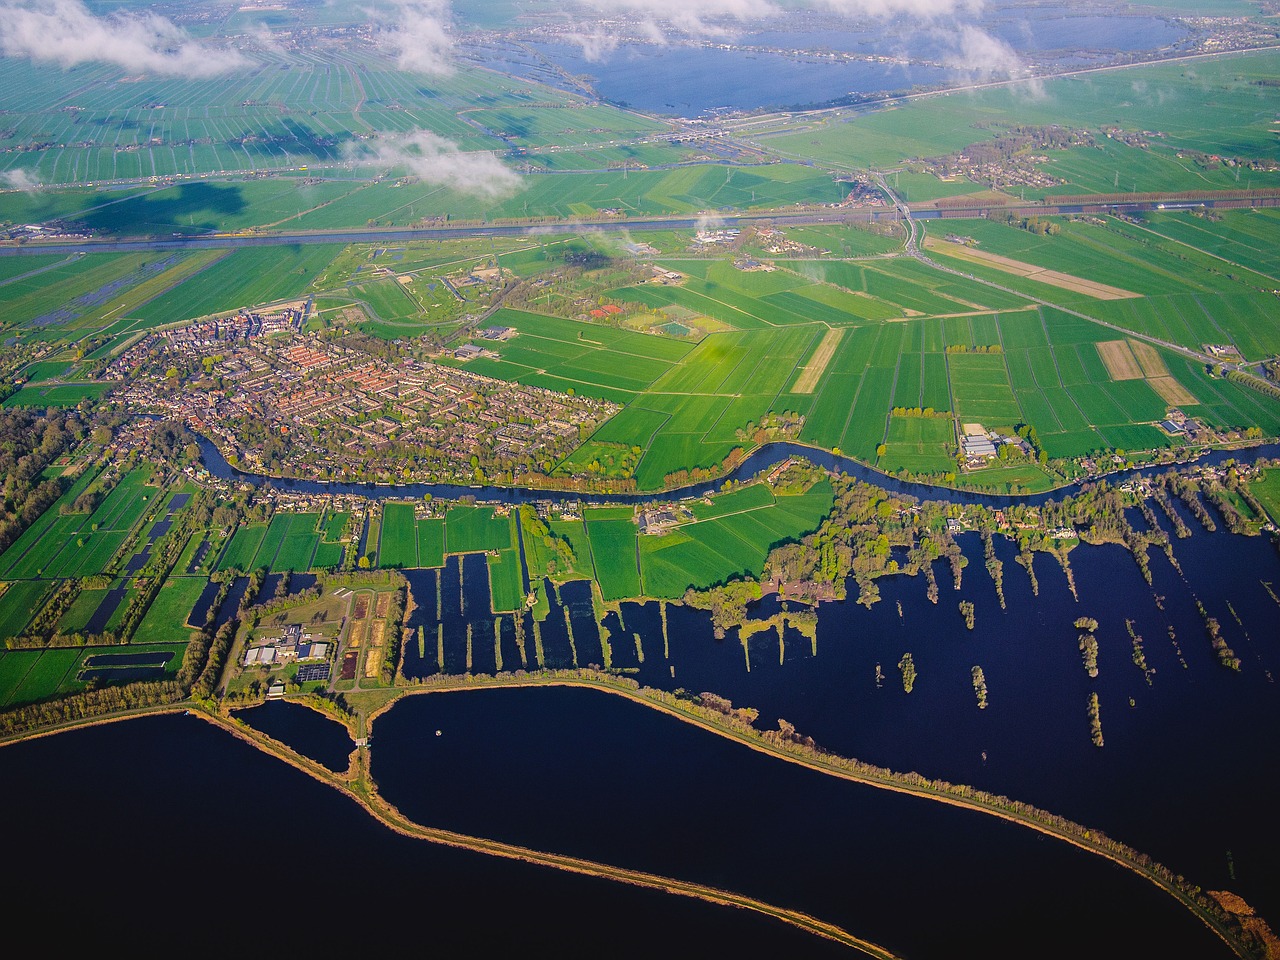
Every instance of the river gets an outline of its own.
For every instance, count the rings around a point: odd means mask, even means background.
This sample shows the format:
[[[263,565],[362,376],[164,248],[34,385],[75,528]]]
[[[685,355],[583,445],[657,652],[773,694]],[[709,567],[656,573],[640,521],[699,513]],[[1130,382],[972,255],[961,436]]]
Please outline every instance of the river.
[[[717,479],[658,493],[582,493],[513,486],[503,487],[427,482],[405,483],[359,483],[265,476],[234,468],[208,438],[197,434],[202,463],[214,478],[275,488],[286,493],[356,495],[375,500],[421,499],[425,495],[447,500],[471,497],[480,502],[514,505],[539,502],[602,504],[647,504],[702,497],[719,492],[727,481],[747,481],[792,457],[801,457],[828,471],[841,472],[895,494],[964,504],[1004,507],[1014,504],[1038,505],[1079,493],[1087,483],[1096,483],[1099,478],[1068,484],[1046,493],[1018,495],[985,494],[901,479],[882,473],[854,459],[800,443],[777,441],[761,445],[735,468]],[[1213,465],[1232,460],[1243,462],[1280,456],[1280,442],[1229,450],[1212,450],[1193,461],[1199,465]],[[1177,465],[1162,465],[1117,471],[1100,477],[1113,485],[1138,477],[1158,475]]]

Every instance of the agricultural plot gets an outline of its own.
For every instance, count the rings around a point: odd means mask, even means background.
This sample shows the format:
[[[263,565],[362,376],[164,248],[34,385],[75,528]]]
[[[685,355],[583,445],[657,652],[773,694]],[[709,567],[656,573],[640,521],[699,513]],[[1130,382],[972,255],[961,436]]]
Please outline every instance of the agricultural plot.
[[[1009,428],[1023,421],[1022,412],[1011,387],[1003,354],[960,354],[947,355],[950,376],[957,414],[963,422],[977,421],[990,428],[997,427]]]
[[[914,474],[944,473],[956,469],[954,451],[956,446],[954,421],[950,418],[891,416],[885,441],[886,452],[878,458],[877,467],[892,474],[904,469]]]
[[[1280,227],[1280,212],[1272,208],[1253,208],[1246,211],[1215,211],[1212,219],[1197,211],[1172,211],[1148,213],[1143,216],[1143,230],[1168,242],[1174,249],[1199,251],[1226,264],[1238,265],[1254,272],[1280,279],[1280,252],[1273,240]]]
[[[830,483],[825,480],[802,495],[775,497],[763,483],[712,500],[712,505],[701,512],[695,507],[696,522],[683,524],[664,534],[639,536],[638,541],[644,596],[675,599],[683,595],[689,587],[704,588],[742,575],[759,576],[770,548],[782,542],[795,539],[815,529],[831,508],[833,498]]]
[[[411,568],[419,566],[418,547],[418,532],[413,505],[401,503],[388,503],[384,505],[378,552],[379,564],[384,567]]]
[[[956,259],[988,266],[1005,273],[1030,279],[1077,294],[1081,294],[1102,300],[1130,299],[1141,296],[1130,291],[1100,283],[1084,278],[1036,266],[986,251],[970,248],[964,245],[927,238],[924,244],[926,249]]]
[[[938,256],[972,273],[1056,303],[1060,303],[1121,328],[1199,350],[1207,343],[1231,343],[1247,358],[1258,359],[1280,352],[1280,332],[1268,319],[1273,313],[1275,279],[1209,256],[1189,247],[1164,241],[1138,226],[1110,221],[1106,226],[1064,221],[1059,235],[1042,237],[1001,224],[974,221],[971,231],[984,254],[998,254],[1044,270],[1052,269],[1089,282],[1075,293],[1039,281],[1044,275],[1031,272],[1018,276],[957,257],[945,243],[934,249]],[[1140,296],[1097,298],[1099,284],[1130,291]]]
[[[113,385],[108,383],[71,383],[67,384],[42,384],[26,385],[16,393],[5,399],[2,405],[7,408],[26,407],[42,408],[49,407],[71,407],[79,405],[83,401],[100,401]]]
[[[1268,469],[1259,480],[1250,483],[1249,489],[1262,505],[1273,522],[1280,525],[1280,469]]]
[[[151,474],[151,467],[147,466],[132,471],[120,479],[91,514],[62,513],[61,505],[72,502],[78,494],[89,486],[93,476],[86,474],[0,557],[0,576],[17,579],[62,576],[85,576],[100,573],[133,528],[154,503],[155,489],[145,485]]]
[[[637,546],[637,527],[627,511],[628,518],[617,518],[615,512],[588,509],[584,516],[596,577],[605,600],[617,600],[641,596],[641,582]]]
[[[26,330],[43,339],[49,335],[38,333],[48,327],[56,331],[75,326],[82,316],[130,285],[147,257],[140,254],[96,254],[61,261],[50,269],[35,271],[13,279],[3,287],[5,314],[3,321],[7,327]]]
[[[486,552],[514,548],[514,537],[511,518],[507,516],[497,517],[493,507],[454,506],[448,510],[445,520],[445,552],[451,554]]]
[[[595,144],[652,133],[665,132],[669,126],[658,121],[600,106],[566,106],[559,109],[506,107],[499,109],[479,109],[466,112],[469,118],[495,134],[526,147],[535,148],[568,143],[584,145]]]
[[[0,642],[21,634],[28,623],[39,609],[51,587],[48,583],[39,581],[19,581],[6,584],[3,593],[0,593]]]
[[[802,401],[788,392],[803,359],[815,353],[825,331],[816,327],[801,327],[770,331],[725,332],[708,336],[626,408],[601,427],[590,439],[595,443],[642,449],[634,475],[641,489],[662,487],[668,474],[692,468],[717,466],[736,447],[745,445],[742,432],[750,422],[758,423],[767,413],[796,410]]]
[[[295,299],[307,291],[316,275],[337,255],[341,247],[337,245],[319,244],[313,245],[279,246],[237,250],[136,311],[138,318],[148,326],[164,324],[276,301]]]
[[[81,684],[75,682],[76,667],[82,655],[81,648],[56,648],[58,649],[9,651],[0,654],[0,708],[34,702],[81,688]]]
[[[241,525],[235,532],[220,559],[217,568],[219,572],[234,569],[245,573],[255,568],[254,561],[267,531],[267,523]]]
[[[548,526],[553,534],[568,541],[573,551],[575,559],[571,577],[591,579],[594,573],[593,556],[587,530],[584,522],[580,520],[548,520]]]
[[[445,530],[444,520],[439,519],[425,519],[417,521],[417,545],[420,567],[440,567],[444,566]]]
[[[1252,82],[1276,75],[1278,56],[1270,51],[1197,67],[1195,84],[1186,83],[1179,63],[1145,65],[1139,70],[1045,80],[1045,97],[1032,98],[1010,88],[978,91],[967,100],[964,111],[957,111],[950,98],[921,99],[892,110],[872,113],[838,112],[825,117],[821,125],[761,138],[768,146],[788,154],[806,156],[850,170],[892,166],[907,158],[943,155],[989,139],[1010,125],[1059,125],[1078,128],[1117,125],[1127,130],[1159,130],[1163,134],[1156,148],[1168,155],[1182,149],[1216,153],[1226,141],[1242,156],[1265,156],[1271,142],[1270,120],[1275,116],[1277,93]],[[1133,168],[1116,169],[1114,155],[1098,151],[1097,175],[1106,191],[1163,189],[1158,170],[1137,182]],[[1212,171],[1195,171],[1203,175],[1200,190],[1214,183]],[[1234,172],[1224,168],[1216,174],[1224,187]],[[1270,185],[1271,178],[1255,175],[1254,186]],[[1056,161],[1048,169],[1057,174]]]
[[[520,334],[506,342],[486,344],[501,355],[501,361],[471,361],[467,367],[479,373],[558,390],[574,387],[576,392],[625,402],[636,392],[644,390],[690,350],[690,346],[666,338],[503,308],[492,316],[491,323],[515,328]]]
[[[83,633],[109,591],[105,588],[81,589],[73,602],[56,624],[56,631],[63,634]]]
[[[175,576],[166,580],[155,597],[132,637],[132,643],[159,643],[183,641],[188,639],[193,628],[187,621],[209,581],[205,578]]]
[[[494,613],[503,613],[512,612],[522,609],[524,604],[523,578],[519,551],[513,548],[505,548],[488,557],[488,567],[492,609]]]
[[[312,560],[320,537],[316,530],[320,515],[312,513],[287,514],[283,519],[287,525],[270,565],[271,572],[275,573],[287,571],[305,571],[311,568]],[[270,540],[277,518],[273,517],[272,523],[257,560],[261,566],[263,554]]]

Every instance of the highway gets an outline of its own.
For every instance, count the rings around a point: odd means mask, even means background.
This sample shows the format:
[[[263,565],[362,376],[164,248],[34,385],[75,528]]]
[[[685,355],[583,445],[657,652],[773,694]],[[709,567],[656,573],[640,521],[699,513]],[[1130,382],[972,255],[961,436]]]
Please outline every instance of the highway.
[[[976,206],[933,204],[911,206],[895,199],[894,205],[877,207],[756,210],[743,213],[706,212],[701,214],[626,218],[579,219],[543,222],[469,222],[425,228],[412,227],[344,228],[301,231],[250,231],[174,236],[105,237],[44,240],[0,241],[0,256],[48,253],[82,253],[214,249],[305,244],[348,243],[395,244],[418,240],[443,240],[476,237],[516,237],[538,235],[569,235],[588,230],[624,230],[632,232],[699,229],[713,219],[717,227],[740,227],[768,222],[774,225],[811,225],[825,223],[864,223],[885,220],[916,220],[980,218],[993,211],[1021,216],[1038,215],[1121,214],[1153,211],[1184,205],[1209,208],[1280,207],[1280,197],[1244,190],[1238,192],[1224,191],[1212,198],[1162,193],[1159,198],[1115,202],[1112,197],[1071,198],[1079,202],[1063,205],[1016,202]],[[886,195],[894,196],[882,182]]]

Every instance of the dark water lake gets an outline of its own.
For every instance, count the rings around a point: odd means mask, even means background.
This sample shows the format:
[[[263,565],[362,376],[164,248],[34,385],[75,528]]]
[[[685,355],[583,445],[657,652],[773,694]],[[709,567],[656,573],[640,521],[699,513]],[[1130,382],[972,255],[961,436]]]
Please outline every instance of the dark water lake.
[[[0,748],[0,783],[23,786],[6,792],[6,816],[22,828],[6,830],[6,868],[0,875],[0,890],[9,916],[39,918],[65,912],[74,899],[74,921],[60,924],[56,938],[64,948],[100,951],[105,937],[127,924],[154,942],[189,942],[194,924],[216,914],[216,937],[263,944],[278,938],[322,937],[324,954],[368,952],[374,916],[379,948],[420,952],[428,935],[432,949],[448,956],[515,956],[541,952],[563,957],[622,957],[640,960],[671,953],[672,943],[702,956],[726,949],[738,956],[848,958],[848,951],[763,917],[669,895],[439,846],[397,836],[337,792],[193,717],[169,716],[133,720]],[[79,893],[67,890],[67,870],[74,863]],[[270,901],[272,909],[242,908]]]
[[[539,53],[574,75],[591,75],[596,93],[605,99],[651,113],[697,116],[719,108],[741,110],[769,106],[811,105],[856,93],[869,93],[942,83],[951,78],[951,72],[940,67],[866,62],[833,62],[766,52],[644,45],[621,45],[608,59],[590,63],[578,48],[561,44],[531,44]],[[768,83],[760,83],[761,76],[768,76]]]
[[[345,772],[354,745],[346,728],[334,720],[304,705],[280,700],[269,700],[261,705],[236,712],[234,716],[249,726],[267,735],[335,772]]]
[[[944,21],[930,24],[904,18],[859,23],[811,14],[754,26],[741,26],[716,40],[732,47],[623,42],[590,58],[576,43],[536,41],[521,46],[494,44],[479,48],[474,55],[500,69],[554,84],[564,82],[548,64],[576,77],[588,77],[598,97],[650,113],[694,117],[725,109],[740,110],[820,104],[852,94],[873,94],[962,82],[967,74],[951,66],[959,52],[956,22]],[[1175,47],[1190,36],[1185,28],[1165,18],[1143,14],[1128,15],[1096,8],[1009,6],[990,6],[977,18],[962,18],[1023,57],[1033,57],[1064,69],[1105,62],[1110,55]],[[848,61],[821,56],[823,51],[914,62]]]
[[[762,728],[783,717],[827,749],[869,762],[1003,793],[1105,831],[1206,888],[1235,890],[1271,921],[1280,916],[1280,834],[1275,815],[1274,741],[1280,729],[1280,603],[1280,555],[1271,539],[1208,532],[1179,505],[1192,537],[1172,542],[1180,573],[1158,549],[1150,551],[1151,587],[1121,546],[1081,547],[1070,554],[1078,600],[1056,559],[1036,554],[1037,597],[1009,542],[996,538],[1007,608],[1001,608],[976,535],[960,537],[968,562],[958,591],[945,564],[936,565],[939,602],[929,603],[922,578],[883,577],[880,602],[867,609],[850,600],[821,605],[815,642],[792,630],[715,640],[706,614],[669,604],[665,632],[658,603],[624,603],[598,626],[585,581],[548,590],[551,611],[542,623],[492,613],[484,556],[451,557],[441,570],[406,570],[416,604],[403,669],[409,677],[539,666],[570,667],[606,662],[650,686],[712,691],[759,710]],[[387,798],[423,822],[698,879],[806,910],[914,957],[950,956],[955,936],[981,940],[991,956],[1053,955],[1087,955],[1105,920],[1117,929],[1105,955],[1218,956],[1217,942],[1160,891],[1105,862],[998,820],[811,775],[603,694],[537,690],[420,696],[396,707],[375,725],[375,772]],[[326,858],[382,851],[445,917],[484,927],[493,909],[522,911],[560,883],[578,912],[616,918],[637,909],[652,933],[672,909],[749,953],[762,933],[753,917],[668,903],[675,898],[598,887],[534,870],[436,851],[405,853],[354,808],[316,826],[311,781],[283,787],[238,745],[193,719],[136,721],[0,750],[0,774],[75,798],[47,804],[51,818],[92,805],[93,849],[115,850],[118,829],[149,834],[134,853],[139,868],[163,871],[180,828],[203,840],[213,818],[178,794],[208,788],[222,811],[250,811],[261,780],[281,792],[268,805],[277,834],[230,815],[208,847],[233,860],[313,842]],[[1074,619],[1097,619],[1099,677],[1085,674]],[[1238,673],[1217,663],[1197,603],[1202,604],[1242,662]],[[450,868],[460,857],[476,891],[503,891],[469,909],[454,898]],[[313,733],[286,730],[296,717],[258,714],[301,752],[321,758]],[[74,830],[42,826],[20,842],[86,844],[83,823]],[[1092,746],[1085,709],[1090,692],[1098,694],[1105,747]],[[911,651],[918,673],[913,692],[904,693],[896,664]],[[977,664],[985,673],[990,706],[978,710],[970,672]],[[767,955],[825,955],[802,937]],[[99,778],[129,813],[100,806]],[[967,630],[957,607],[962,599],[975,604],[975,629]],[[1149,673],[1138,669],[1128,626],[1139,637]],[[336,732],[332,756],[345,766],[346,733]],[[780,608],[777,597],[763,600],[755,614],[765,618]],[[15,790],[15,816],[27,816],[28,797]]]
[[[988,816],[831,778],[736,745],[671,717],[598,691],[566,689],[480,690],[412,697],[398,704],[374,725],[373,772],[383,796],[413,820],[733,889],[819,916],[907,957],[952,957],[957,942],[982,943],[982,957],[1001,958],[1036,957],[1076,957],[1098,953],[1228,957],[1231,953],[1202,923],[1149,883],[1108,862]]]
[[[1007,607],[1001,610],[977,534],[960,536],[968,561],[957,591],[947,564],[937,563],[938,604],[927,601],[923,578],[881,578],[881,601],[868,610],[850,600],[821,605],[815,642],[791,629],[756,634],[744,648],[734,631],[718,642],[704,613],[669,604],[665,639],[658,603],[625,603],[604,617],[614,667],[653,687],[715,692],[760,711],[762,728],[783,717],[828,750],[887,767],[966,784],[1021,799],[1109,833],[1208,888],[1236,890],[1266,916],[1280,915],[1280,832],[1271,801],[1277,780],[1269,758],[1280,723],[1280,633],[1274,628],[1280,609],[1266,585],[1280,594],[1280,556],[1270,539],[1207,532],[1179,506],[1193,536],[1173,543],[1181,575],[1160,550],[1150,551],[1153,586],[1146,585],[1129,551],[1119,546],[1081,547],[1070,554],[1078,601],[1056,559],[1036,554],[1037,597],[1010,541],[995,538]],[[422,647],[411,641],[405,649],[404,673],[411,678],[442,673],[464,672],[466,623],[472,623],[472,673],[491,672],[500,654],[504,669],[535,668],[532,615],[524,613],[525,659],[520,659],[513,616],[491,614],[482,557],[452,558],[442,570],[406,571],[418,607],[408,626],[424,626]],[[585,581],[550,591],[551,613],[539,627],[545,667],[569,667],[603,663],[601,638]],[[1073,621],[1083,615],[1098,620],[1098,678],[1086,674]],[[1196,601],[1202,602],[1243,664],[1237,673],[1218,664]],[[1089,693],[1098,693],[1105,747],[1092,746],[1086,710]],[[897,664],[910,651],[918,673],[912,693],[904,693]],[[979,711],[970,672],[976,664],[984,671],[990,705]],[[962,599],[975,604],[975,629],[969,632],[957,607]],[[1149,673],[1136,666],[1130,626],[1139,640]],[[756,614],[762,618],[779,610],[778,598],[765,598]]]

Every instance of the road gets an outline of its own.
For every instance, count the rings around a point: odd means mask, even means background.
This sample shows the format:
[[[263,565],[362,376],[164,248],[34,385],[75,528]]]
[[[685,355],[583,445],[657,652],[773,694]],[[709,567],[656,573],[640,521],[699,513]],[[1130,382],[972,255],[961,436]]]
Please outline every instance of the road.
[[[717,227],[740,227],[767,222],[776,225],[852,224],[893,220],[970,219],[983,217],[993,210],[1023,215],[1099,213],[1114,214],[1148,212],[1182,203],[1209,208],[1245,206],[1280,207],[1280,196],[1262,195],[1260,191],[1225,191],[1213,199],[1171,194],[1152,199],[1113,203],[1099,196],[1097,203],[1079,202],[1059,206],[1031,203],[988,204],[978,207],[921,205],[914,208],[897,199],[881,178],[880,185],[895,201],[894,206],[806,209],[785,208],[737,213],[710,211],[695,215],[587,219],[532,223],[465,223],[427,228],[404,227],[338,228],[324,230],[223,233],[161,237],[151,236],[54,240],[0,241],[0,256],[31,254],[188,250],[331,243],[371,243],[384,244],[479,237],[517,237],[539,235],[571,235],[586,230],[624,230],[633,232],[700,229],[713,219]]]

